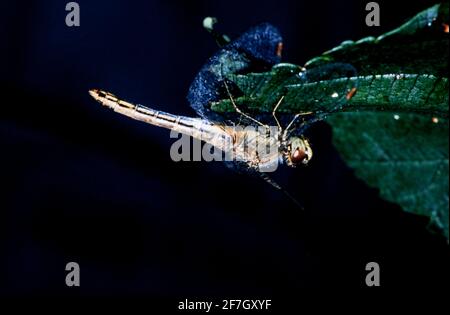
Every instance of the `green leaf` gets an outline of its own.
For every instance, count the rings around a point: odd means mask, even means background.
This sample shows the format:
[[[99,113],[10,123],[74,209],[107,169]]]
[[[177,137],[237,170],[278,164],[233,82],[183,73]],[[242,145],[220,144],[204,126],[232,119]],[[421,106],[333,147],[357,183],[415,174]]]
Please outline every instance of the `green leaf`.
[[[448,237],[448,219],[449,202],[448,198],[449,184],[449,165],[448,154],[449,150],[448,123],[447,119],[434,119],[430,116],[412,113],[394,114],[386,112],[368,116],[366,112],[343,112],[329,117],[328,121],[333,127],[333,140],[344,159],[355,171],[357,176],[363,179],[371,186],[379,188],[381,197],[387,200],[398,203],[405,211],[430,217],[431,224]]]
[[[351,41],[345,41],[340,45],[307,62],[305,67],[314,67],[326,63],[338,61],[350,63],[357,68],[359,75],[383,74],[392,73],[429,74],[448,77],[449,37],[444,31],[449,19],[449,3],[444,3],[436,5],[421,12],[400,27],[378,37],[367,37],[355,42]]]
[[[424,10],[398,28],[378,37],[368,37],[358,41],[345,41],[339,46],[307,62],[305,66],[311,70],[334,63],[348,63],[356,68],[358,75],[354,77],[323,77],[313,82],[299,83],[298,75],[302,67],[290,64],[278,64],[267,73],[251,73],[228,76],[244,94],[235,101],[241,109],[255,114],[270,112],[281,96],[285,96],[282,104],[279,108],[279,113],[293,114],[303,112],[319,113],[330,108],[329,96],[336,93],[341,101],[352,87],[357,85],[357,92],[340,111],[329,116],[327,120],[333,127],[334,143],[344,159],[355,171],[356,175],[364,180],[371,186],[379,188],[381,197],[399,204],[405,211],[429,217],[431,225],[448,238],[449,184],[449,124],[448,120],[449,98],[448,68],[449,50],[449,34],[445,32],[445,26],[449,24],[449,3],[443,3]],[[228,98],[211,104],[211,108],[218,112],[233,112],[234,108]]]

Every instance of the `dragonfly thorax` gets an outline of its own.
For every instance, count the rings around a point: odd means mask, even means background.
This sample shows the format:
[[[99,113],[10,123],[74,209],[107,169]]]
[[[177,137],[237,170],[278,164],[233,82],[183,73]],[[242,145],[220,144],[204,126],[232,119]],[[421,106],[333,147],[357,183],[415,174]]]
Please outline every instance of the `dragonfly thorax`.
[[[280,127],[273,132],[269,132],[266,128],[255,129],[249,128],[237,131],[234,127],[230,128],[225,127],[224,129],[230,136],[233,139],[231,148],[224,149],[225,151],[232,150],[236,159],[242,161],[246,161],[250,167],[256,168],[260,171],[267,169],[271,169],[279,163],[283,163],[290,167],[296,167],[299,165],[306,165],[312,157],[312,149],[307,139],[302,136],[287,136]],[[213,142],[213,145],[217,146],[219,145]]]

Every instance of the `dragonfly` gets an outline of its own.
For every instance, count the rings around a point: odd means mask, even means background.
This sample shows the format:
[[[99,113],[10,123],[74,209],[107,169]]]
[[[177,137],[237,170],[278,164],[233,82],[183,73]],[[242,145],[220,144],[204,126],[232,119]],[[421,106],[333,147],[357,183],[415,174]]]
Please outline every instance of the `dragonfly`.
[[[312,146],[303,133],[310,125],[325,118],[329,114],[339,111],[346,102],[355,94],[356,88],[354,67],[347,64],[330,64],[311,69],[299,67],[287,76],[290,86],[301,87],[322,82],[331,79],[337,79],[341,82],[331,90],[317,87],[312,95],[304,95],[310,104],[320,103],[321,110],[284,114],[279,112],[285,97],[285,91],[281,90],[280,96],[269,112],[253,114],[243,110],[236,102],[235,96],[239,89],[228,77],[232,75],[253,72],[264,72],[274,67],[284,67],[281,63],[282,39],[278,29],[269,24],[265,23],[252,28],[233,41],[224,41],[221,49],[206,62],[197,75],[190,87],[187,99],[199,117],[191,117],[176,115],[124,100],[107,91],[96,89],[89,90],[90,95],[101,104],[121,114],[136,120],[175,131],[203,141],[224,152],[232,152],[232,163],[226,163],[237,169],[260,177],[277,189],[281,190],[298,204],[283,188],[268,175],[269,170],[274,170],[279,163],[294,167],[308,164],[313,155]],[[224,114],[218,113],[211,109],[211,104],[228,96],[235,113]],[[276,148],[267,152],[267,147]],[[235,128],[251,126],[256,128]],[[222,40],[227,37],[217,37]]]

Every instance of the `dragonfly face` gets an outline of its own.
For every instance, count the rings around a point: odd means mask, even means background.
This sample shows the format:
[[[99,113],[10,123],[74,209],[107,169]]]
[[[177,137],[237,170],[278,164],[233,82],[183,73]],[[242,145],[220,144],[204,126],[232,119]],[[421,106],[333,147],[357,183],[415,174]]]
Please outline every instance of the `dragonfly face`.
[[[300,165],[307,165],[311,159],[313,154],[311,147],[307,139],[303,137],[292,136],[286,141],[287,145],[282,147],[282,154],[284,158],[285,165],[292,167],[296,167]]]

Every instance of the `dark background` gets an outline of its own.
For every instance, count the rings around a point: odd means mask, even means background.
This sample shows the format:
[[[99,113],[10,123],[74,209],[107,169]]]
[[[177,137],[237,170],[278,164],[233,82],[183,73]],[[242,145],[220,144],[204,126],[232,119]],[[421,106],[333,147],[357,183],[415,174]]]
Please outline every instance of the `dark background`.
[[[265,20],[279,27],[284,37],[284,61],[300,64],[345,40],[380,34],[397,26],[434,2],[425,1],[381,1],[381,28],[365,26],[365,1],[272,1],[80,1],[82,26],[69,28],[65,24],[65,1],[1,1],[0,39],[1,93],[0,107],[0,294],[5,295],[138,295],[156,298],[219,297],[246,298],[250,296],[269,298],[312,288],[321,289],[365,288],[366,263],[373,261],[380,263],[382,287],[389,288],[431,289],[448,282],[448,248],[445,239],[427,232],[427,219],[402,212],[399,207],[378,198],[378,192],[357,179],[331,145],[331,128],[322,122],[308,132],[316,154],[309,167],[285,172],[283,176],[288,189],[305,205],[305,212],[299,211],[282,195],[261,180],[234,173],[220,163],[192,162],[172,162],[168,152],[173,141],[167,131],[134,121],[101,107],[86,92],[91,88],[104,88],[126,99],[176,114],[195,116],[185,98],[189,85],[201,66],[218,48],[201,25],[204,16],[217,16],[220,21],[219,27],[232,37]],[[71,261],[79,262],[81,270],[81,288],[65,287],[65,264]]]

